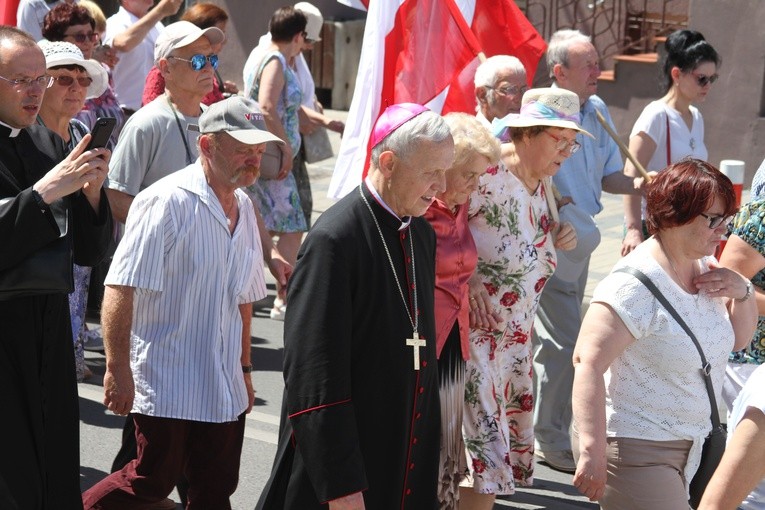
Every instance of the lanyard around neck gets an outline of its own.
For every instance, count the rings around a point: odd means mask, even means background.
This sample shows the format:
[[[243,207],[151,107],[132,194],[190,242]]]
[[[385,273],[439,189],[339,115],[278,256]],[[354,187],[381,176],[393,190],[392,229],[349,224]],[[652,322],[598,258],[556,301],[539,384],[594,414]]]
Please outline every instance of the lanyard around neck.
[[[187,138],[186,133],[182,126],[178,115],[175,108],[167,95],[165,95],[167,103],[169,106],[173,114],[184,145],[185,150],[186,154],[186,161],[187,165],[191,165],[193,162],[193,160]]]

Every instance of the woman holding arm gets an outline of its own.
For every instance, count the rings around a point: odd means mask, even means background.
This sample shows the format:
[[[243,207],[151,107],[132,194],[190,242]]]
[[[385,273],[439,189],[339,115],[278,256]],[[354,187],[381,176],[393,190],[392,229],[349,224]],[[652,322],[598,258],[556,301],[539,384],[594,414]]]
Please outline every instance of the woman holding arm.
[[[719,398],[728,353],[747,344],[754,330],[757,312],[749,281],[737,272],[719,266],[713,255],[735,210],[735,198],[731,181],[706,162],[688,158],[659,173],[648,188],[646,224],[653,236],[616,264],[613,272],[597,286],[577,340],[573,361],[575,368],[573,404],[577,468],[573,481],[578,490],[605,510],[650,508],[657,510],[688,510],[687,486],[699,466],[703,441],[712,429],[710,402],[700,369],[702,361],[690,337],[637,278],[617,270],[627,266],[642,271],[668,299],[693,331],[710,365],[714,391]]]
[[[249,95],[261,105],[268,130],[288,143],[278,146],[282,153],[282,166],[276,179],[261,179],[247,189],[260,211],[271,236],[278,236],[277,249],[293,267],[304,234],[308,227],[303,213],[293,168],[299,166],[298,156],[301,143],[298,114],[302,98],[299,84],[288,62],[301,52],[306,35],[306,16],[292,7],[281,7],[274,12],[269,25],[272,41],[259,63]],[[286,309],[285,290],[281,285],[277,285],[277,297],[270,315],[274,319],[283,320]]]
[[[704,141],[704,123],[702,115],[693,103],[703,102],[717,78],[717,70],[721,61],[718,54],[701,33],[690,30],[678,30],[668,37],[665,44],[666,56],[663,65],[663,72],[666,83],[666,93],[662,98],[647,105],[633,127],[629,143],[629,150],[647,171],[659,171],[685,157],[691,157],[706,161],[708,154]],[[624,195],[626,233],[622,246],[622,256],[630,252],[648,236],[643,224],[645,202],[641,195]],[[629,160],[625,164],[625,173],[630,176],[639,177],[638,171]]]

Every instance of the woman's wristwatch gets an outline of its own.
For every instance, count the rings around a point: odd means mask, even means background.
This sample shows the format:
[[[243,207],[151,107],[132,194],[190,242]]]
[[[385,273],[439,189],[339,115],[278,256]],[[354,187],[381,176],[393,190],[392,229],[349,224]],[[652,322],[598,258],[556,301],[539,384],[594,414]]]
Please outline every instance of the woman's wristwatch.
[[[745,301],[749,299],[752,293],[752,285],[751,281],[747,279],[746,282],[746,295],[741,298],[736,298],[735,301],[740,302],[741,302]]]

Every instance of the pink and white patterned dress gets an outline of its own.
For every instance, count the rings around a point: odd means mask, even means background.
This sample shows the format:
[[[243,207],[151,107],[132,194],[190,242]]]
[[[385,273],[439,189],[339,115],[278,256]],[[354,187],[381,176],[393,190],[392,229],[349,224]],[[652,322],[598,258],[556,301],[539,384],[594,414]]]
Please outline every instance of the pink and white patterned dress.
[[[532,195],[519,179],[501,163],[481,177],[478,189],[472,196],[469,223],[479,256],[477,271],[486,288],[496,310],[500,312],[504,320],[497,331],[473,329],[470,335],[470,358],[466,363],[466,384],[463,429],[470,475],[461,485],[472,486],[477,493],[504,495],[514,494],[516,485],[529,486],[533,481],[534,453],[531,334],[536,310],[545,283],[555,270],[556,258],[544,186],[540,185]]]

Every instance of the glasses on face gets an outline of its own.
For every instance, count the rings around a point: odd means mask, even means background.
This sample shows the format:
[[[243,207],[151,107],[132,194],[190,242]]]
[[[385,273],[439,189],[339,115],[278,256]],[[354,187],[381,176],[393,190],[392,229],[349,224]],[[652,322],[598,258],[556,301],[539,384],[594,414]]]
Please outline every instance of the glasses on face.
[[[166,57],[170,59],[174,59],[186,62],[190,64],[191,68],[195,71],[201,71],[205,66],[208,61],[213,69],[218,69],[218,55],[214,54],[207,56],[200,54],[196,54],[187,59],[175,56]]]
[[[581,145],[576,141],[570,141],[566,139],[553,135],[548,130],[542,131],[557,142],[555,148],[559,151],[568,151],[571,156],[578,151]]]
[[[86,88],[90,86],[94,79],[88,76],[83,76],[75,77],[67,75],[62,75],[60,76],[52,76],[51,82],[48,86],[49,89],[54,81],[59,85],[63,87],[71,87],[76,80],[81,87]]]
[[[709,84],[715,83],[719,77],[719,75],[715,73],[715,74],[709,76],[701,74],[693,73],[692,74],[700,87],[705,87]]]
[[[504,96],[514,96],[525,93],[528,89],[527,85],[523,85],[519,87],[512,85],[507,84],[500,87],[495,87],[492,89]]]
[[[10,79],[0,76],[0,79],[9,83],[15,88],[20,90],[30,88],[34,85],[37,85],[43,88],[48,88],[53,80],[53,76],[47,75],[42,75],[35,78],[28,78]]]
[[[79,43],[83,43],[87,41],[96,42],[100,41],[100,34],[96,32],[89,32],[87,33],[65,34],[64,38],[68,37]]]
[[[724,224],[726,226],[730,224],[734,217],[732,216],[708,215],[704,213],[700,213],[700,217],[701,216],[708,220],[708,229],[715,229]]]

